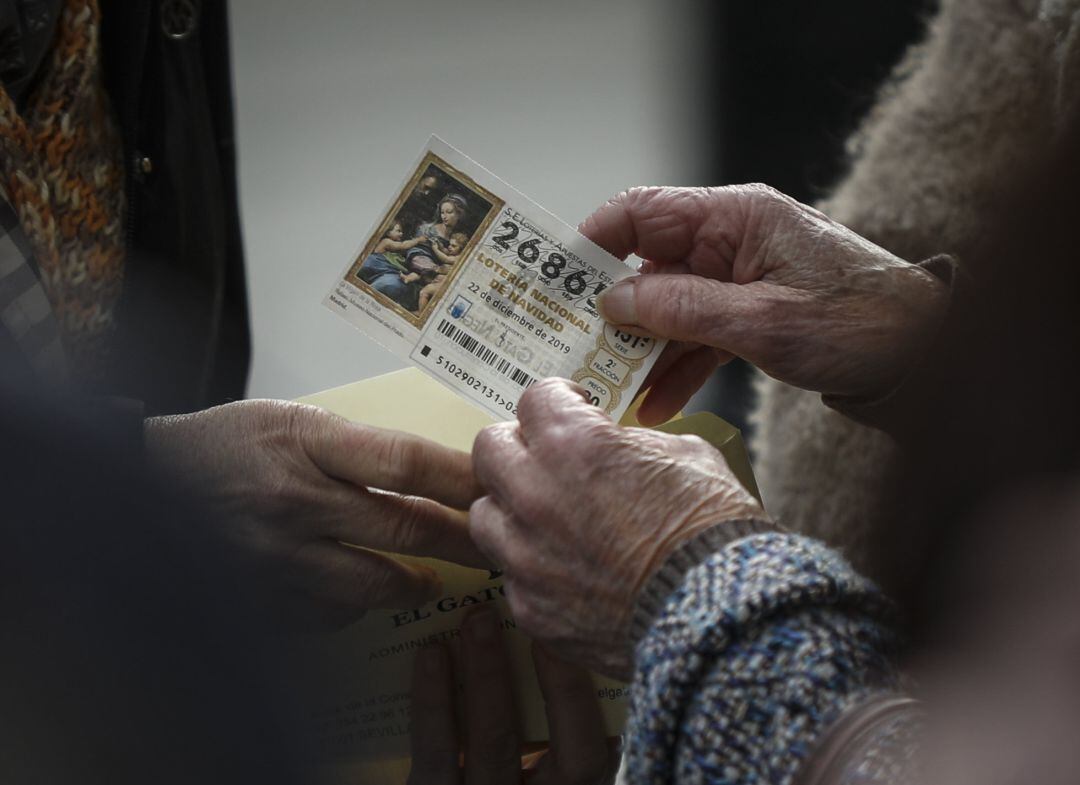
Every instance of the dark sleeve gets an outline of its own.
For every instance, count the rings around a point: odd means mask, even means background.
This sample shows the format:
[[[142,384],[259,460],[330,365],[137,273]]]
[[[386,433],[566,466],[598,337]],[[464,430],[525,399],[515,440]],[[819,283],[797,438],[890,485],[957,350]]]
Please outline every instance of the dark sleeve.
[[[903,427],[924,402],[926,382],[925,375],[926,366],[925,359],[935,344],[933,340],[928,343],[927,350],[915,363],[901,381],[884,395],[873,397],[833,395],[822,395],[822,403],[859,423],[885,431],[895,438],[899,438]],[[945,313],[938,335],[944,332],[954,313],[959,290],[971,290],[963,281],[963,276],[955,258],[949,255],[937,255],[915,265],[933,275],[945,284],[949,291]]]
[[[239,592],[244,568],[211,536],[216,520],[172,489],[167,478],[155,478],[106,421],[117,412],[94,415],[69,408],[69,402],[40,392],[15,390],[0,378],[0,587],[0,617],[5,625],[0,664],[0,725],[5,729],[0,764],[3,782],[109,783],[113,785],[182,784],[224,785],[251,781],[271,785],[311,781],[300,773],[302,730],[295,718],[288,675],[313,666],[298,661],[279,671],[275,658],[284,639],[279,630],[262,631],[256,622],[258,609]]]
[[[776,532],[751,535],[734,541],[687,571],[637,646],[633,706],[627,733],[626,775],[629,783],[791,783],[823,743],[828,730],[853,711],[868,716],[855,724],[872,727],[887,748],[894,743],[903,749],[883,755],[879,743],[857,757],[882,772],[908,755],[913,722],[912,702],[898,696],[899,678],[893,657],[896,641],[890,624],[891,608],[878,589],[822,544],[797,535]],[[851,763],[851,744],[845,744],[844,756],[827,755],[827,764],[839,757]],[[866,732],[853,735],[865,741]]]
[[[136,399],[113,396],[102,396],[78,400],[71,403],[71,411],[103,441],[109,441],[137,460],[141,460],[144,452],[143,428],[145,409],[143,402]]]

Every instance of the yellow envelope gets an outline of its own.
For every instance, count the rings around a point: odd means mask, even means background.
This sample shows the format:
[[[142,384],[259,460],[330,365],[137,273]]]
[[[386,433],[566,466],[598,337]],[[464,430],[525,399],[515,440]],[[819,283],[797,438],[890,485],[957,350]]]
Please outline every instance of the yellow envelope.
[[[429,565],[438,571],[445,587],[442,598],[421,608],[370,612],[361,621],[317,643],[319,659],[326,663],[311,708],[312,728],[335,782],[405,783],[409,764],[408,730],[412,664],[416,651],[431,642],[444,641],[454,647],[464,613],[480,604],[490,604],[500,615],[514,674],[523,741],[542,742],[549,738],[543,702],[532,664],[529,639],[517,629],[501,594],[502,580],[490,573],[435,560],[398,557]],[[322,407],[357,422],[419,434],[453,448],[469,451],[477,433],[494,420],[414,367],[305,397],[299,400]],[[658,428],[672,433],[696,433],[721,450],[736,476],[757,497],[757,486],[738,430],[712,414],[702,413],[674,420]],[[597,675],[595,685],[609,735],[619,735],[625,721],[629,687]],[[624,418],[623,424],[635,424],[633,407]]]

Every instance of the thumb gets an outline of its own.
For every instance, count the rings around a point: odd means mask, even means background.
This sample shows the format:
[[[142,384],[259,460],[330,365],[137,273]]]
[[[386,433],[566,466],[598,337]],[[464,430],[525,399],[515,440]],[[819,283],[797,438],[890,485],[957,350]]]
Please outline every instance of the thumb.
[[[638,328],[660,338],[701,344],[741,354],[756,327],[766,326],[760,318],[769,301],[768,283],[735,284],[688,274],[650,274],[632,277],[617,283],[599,296],[598,307],[603,318],[614,325]]]

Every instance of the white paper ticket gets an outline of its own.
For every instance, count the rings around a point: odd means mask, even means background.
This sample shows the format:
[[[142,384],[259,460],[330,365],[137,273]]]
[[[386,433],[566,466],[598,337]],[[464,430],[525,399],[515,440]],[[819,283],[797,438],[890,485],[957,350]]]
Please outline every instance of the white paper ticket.
[[[519,397],[533,382],[554,375],[578,381],[595,403],[617,420],[625,411],[661,350],[663,342],[622,332],[599,318],[595,297],[613,283],[633,274],[633,270],[437,137],[432,137],[402,186],[323,304],[382,344],[500,420],[515,418]]]

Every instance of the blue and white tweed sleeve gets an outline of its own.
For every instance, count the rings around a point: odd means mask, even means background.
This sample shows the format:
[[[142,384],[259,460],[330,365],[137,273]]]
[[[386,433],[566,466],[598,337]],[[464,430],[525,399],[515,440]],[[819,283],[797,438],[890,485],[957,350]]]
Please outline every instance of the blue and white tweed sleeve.
[[[840,556],[815,540],[775,531],[744,537],[728,544],[688,571],[668,597],[637,647],[633,705],[626,738],[625,781],[631,783],[791,783],[829,725],[846,710],[878,694],[896,691],[898,676],[891,656],[896,644],[889,623],[891,608],[874,584],[859,576]]]

